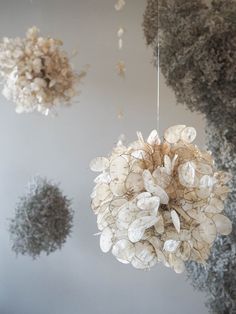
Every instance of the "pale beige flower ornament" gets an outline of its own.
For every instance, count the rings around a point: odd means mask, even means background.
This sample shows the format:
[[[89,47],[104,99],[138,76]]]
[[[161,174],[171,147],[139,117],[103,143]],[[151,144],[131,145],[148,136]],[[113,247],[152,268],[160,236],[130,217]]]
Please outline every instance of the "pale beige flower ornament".
[[[228,174],[215,170],[213,158],[209,152],[201,151],[197,146],[192,144],[196,136],[195,128],[178,125],[165,130],[163,143],[159,138],[156,130],[152,131],[147,140],[144,140],[142,134],[138,132],[138,140],[126,147],[120,140],[109,157],[97,157],[90,164],[91,170],[102,173],[95,178],[95,186],[91,196],[92,200],[92,208],[97,216],[97,225],[101,232],[100,245],[103,252],[112,250],[112,254],[121,262],[126,264],[131,263],[136,269],[147,269],[160,262],[166,266],[173,268],[176,273],[180,273],[184,271],[186,261],[196,261],[202,263],[207,261],[211,247],[217,235],[228,235],[232,229],[231,221],[223,215],[224,203],[228,193],[227,182],[230,178]]]
[[[71,67],[68,56],[61,48],[64,42],[49,37],[45,38],[39,36],[39,31],[35,26],[28,30],[25,38],[4,38],[0,44],[0,76],[2,80],[3,88],[2,94],[8,99],[16,103],[16,113],[37,111],[46,115],[59,104],[69,104],[71,100],[77,93],[77,85],[86,74],[85,70],[77,74]]]

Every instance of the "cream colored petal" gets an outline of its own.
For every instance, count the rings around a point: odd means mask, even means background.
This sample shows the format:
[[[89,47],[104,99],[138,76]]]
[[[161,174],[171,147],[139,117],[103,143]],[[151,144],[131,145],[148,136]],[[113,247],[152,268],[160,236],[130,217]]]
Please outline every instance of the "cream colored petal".
[[[171,215],[172,221],[174,225],[176,230],[177,230],[178,234],[180,231],[180,221],[179,216],[175,210],[171,210]]]
[[[98,185],[97,186],[95,190],[96,192],[96,198],[100,200],[101,201],[102,201],[112,198],[112,196],[109,185],[105,183],[102,183]]]
[[[130,224],[128,231],[128,236],[130,241],[135,243],[136,242],[137,242],[142,238],[145,231],[147,229],[153,226],[158,220],[158,218],[153,216],[146,216],[137,219]]]
[[[144,198],[148,198],[152,196],[151,193],[147,192],[143,192],[139,194],[136,198],[137,201],[139,201],[139,200]]]
[[[207,199],[211,194],[212,189],[210,188],[199,188],[201,189],[196,189],[196,193],[197,197],[199,197],[201,199]]]
[[[154,225],[155,231],[159,234],[163,234],[165,230],[164,227],[164,221],[162,215],[160,215],[159,214],[158,219],[157,223]]]
[[[216,233],[216,226],[212,219],[206,217],[201,223],[199,227],[198,228],[201,238],[206,242],[210,244],[212,244],[213,243],[215,239],[217,234]]]
[[[110,175],[112,180],[126,181],[125,180],[129,172],[129,165],[126,159],[122,156],[118,156],[111,161],[110,166]]]
[[[117,259],[125,261],[129,263],[131,261],[135,254],[135,248],[133,244],[128,240],[127,239],[124,239],[117,241],[114,245],[112,249],[112,253]]]
[[[120,209],[118,213],[116,221],[117,225],[121,228],[128,229],[129,225],[134,221],[137,213],[133,210],[130,210],[129,204],[127,203],[128,204],[124,204]]]
[[[113,200],[112,200],[109,205],[109,208],[113,216],[116,216],[120,210],[121,210],[123,205],[126,204],[127,204],[128,207],[127,200],[128,199],[122,198],[117,198]]]
[[[114,223],[114,218],[111,214],[108,208],[106,210],[100,213],[100,212],[98,213],[97,218],[97,225],[99,230],[101,231],[107,227],[111,224]]]
[[[167,129],[164,134],[164,137],[166,141],[172,144],[177,143],[180,139],[181,134],[182,130],[187,126],[183,125],[176,125]]]
[[[191,143],[195,140],[197,133],[195,129],[196,128],[191,127],[187,127],[183,129],[181,133],[181,140],[182,140],[186,143]]]
[[[171,253],[175,252],[179,246],[181,242],[176,240],[170,240],[172,239],[165,241],[163,249],[168,252]]]
[[[126,193],[126,189],[125,185],[123,181],[114,180],[112,181],[111,181],[110,185],[110,189],[112,193],[116,196],[122,196]]]
[[[178,159],[178,155],[176,154],[175,154],[171,162],[171,172],[173,172],[176,165],[177,159]]]
[[[202,176],[199,183],[199,187],[202,188],[212,188],[214,184],[214,178],[208,175],[203,175],[205,176]]]
[[[164,166],[168,175],[171,175],[172,169],[172,163],[170,157],[168,155],[164,155]]]
[[[195,168],[192,162],[186,162],[178,167],[179,179],[180,183],[184,186],[188,187],[192,187],[194,185],[195,173]]]
[[[100,246],[101,250],[105,253],[109,252],[110,248],[111,250],[112,244],[113,233],[112,230],[108,227],[104,229],[101,234],[100,239]]]
[[[90,162],[90,169],[95,172],[101,172],[105,170],[109,167],[109,160],[107,158],[103,157],[98,157],[94,159]]]
[[[150,134],[147,140],[147,143],[151,145],[160,145],[161,142],[158,134],[157,130],[153,130]]]
[[[155,196],[154,197],[150,197],[146,198],[145,197],[138,200],[137,205],[140,209],[144,210],[153,211],[153,215],[154,213],[156,216],[159,207],[160,205],[160,198]]]
[[[131,172],[127,177],[126,181],[125,182],[126,189],[133,192],[134,193],[140,193],[143,189],[144,191],[144,184],[142,175],[138,173]]]
[[[159,197],[162,204],[168,204],[169,200],[169,198],[167,194],[160,186],[156,185],[152,176],[149,170],[144,170],[143,175],[144,185],[147,191],[152,194]]]
[[[105,172],[103,173],[102,173],[99,175],[94,179],[94,183],[98,184],[101,183],[110,183],[111,179],[109,174]]]
[[[185,269],[185,265],[183,261],[179,258],[178,258],[172,254],[171,255],[169,259],[170,264],[171,266],[177,274],[179,274],[183,273]]]
[[[217,214],[213,216],[212,219],[214,222],[215,223],[217,232],[221,234],[222,235],[229,235],[232,231],[232,222],[226,216],[219,214]]]
[[[202,174],[208,175],[212,175],[213,173],[213,171],[212,166],[206,163],[202,162],[198,162],[195,164],[195,168],[196,172],[198,172]]]
[[[219,211],[223,211],[224,207],[224,204],[220,199],[216,198],[212,198],[210,201],[210,205],[216,207]]]
[[[170,187],[169,186],[171,182],[172,177],[168,174],[166,168],[162,167],[158,167],[152,174],[153,178],[155,179],[155,183],[160,186],[160,187],[164,189],[168,187]]]
[[[154,249],[152,245],[147,241],[143,241],[135,244],[135,256],[132,261],[132,264],[135,268],[140,269],[146,269],[151,267],[155,265],[157,261],[156,254]]]

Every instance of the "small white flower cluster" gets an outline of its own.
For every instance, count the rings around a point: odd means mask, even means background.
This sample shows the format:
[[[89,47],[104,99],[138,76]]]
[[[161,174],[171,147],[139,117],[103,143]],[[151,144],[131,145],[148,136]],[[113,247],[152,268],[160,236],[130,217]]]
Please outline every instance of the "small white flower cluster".
[[[114,256],[122,263],[131,263],[135,268],[146,269],[153,266],[158,262],[162,262],[165,266],[173,268],[176,273],[184,271],[186,261],[195,261],[203,263],[208,259],[210,251],[217,234],[228,235],[232,229],[232,223],[222,212],[224,208],[224,202],[228,193],[227,182],[230,178],[226,173],[215,171],[213,158],[209,152],[202,151],[196,146],[192,144],[196,136],[195,128],[178,125],[166,130],[163,143],[159,138],[156,130],[152,131],[146,142],[138,131],[138,140],[127,147],[119,141],[109,158],[101,157],[95,158],[90,165],[92,171],[102,172],[95,180],[96,185],[91,196],[92,200],[92,207],[97,217],[98,228],[101,232],[100,241],[100,246],[103,252],[107,252],[111,249]]]
[[[78,75],[74,72],[69,62],[67,54],[61,50],[62,41],[48,37],[48,38],[39,37],[39,30],[35,27],[28,30],[25,38],[18,38],[12,39],[8,38],[4,38],[0,44],[0,75],[2,79],[3,89],[2,94],[8,99],[16,103],[16,113],[39,111],[38,112],[47,115],[52,108],[60,104],[69,104],[71,100],[76,94],[76,84],[86,75],[86,71],[81,71]]]

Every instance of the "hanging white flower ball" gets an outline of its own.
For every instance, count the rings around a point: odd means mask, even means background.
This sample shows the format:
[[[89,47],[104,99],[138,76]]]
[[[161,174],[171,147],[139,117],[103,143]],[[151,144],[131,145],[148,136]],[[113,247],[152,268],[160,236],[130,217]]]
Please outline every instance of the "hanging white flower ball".
[[[38,28],[34,27],[28,30],[25,38],[4,38],[0,44],[0,75],[2,79],[3,89],[2,93],[8,100],[12,100],[16,105],[16,113],[37,111],[46,115],[54,108],[60,104],[65,104],[69,105],[72,99],[77,93],[77,85],[86,74],[86,70],[77,73],[73,70],[66,52],[61,49],[63,42],[59,40],[49,37],[45,38],[40,36]]]
[[[201,151],[197,146],[192,144],[196,136],[195,128],[177,125],[166,130],[163,143],[159,138],[156,130],[152,131],[147,140],[143,139],[142,134],[138,132],[138,140],[126,147],[120,140],[109,157],[97,157],[90,164],[91,170],[102,173],[95,180],[95,185],[92,195],[92,208],[97,216],[97,225],[101,232],[100,241],[101,251],[106,252],[112,250],[112,254],[121,262],[126,264],[130,263],[137,269],[147,269],[159,262],[179,273],[183,272],[185,268],[185,262],[190,260],[202,263],[207,261],[212,246],[217,234],[228,235],[232,229],[231,221],[222,214],[228,191],[226,184],[229,179],[229,175],[215,169],[213,158],[209,152]]]

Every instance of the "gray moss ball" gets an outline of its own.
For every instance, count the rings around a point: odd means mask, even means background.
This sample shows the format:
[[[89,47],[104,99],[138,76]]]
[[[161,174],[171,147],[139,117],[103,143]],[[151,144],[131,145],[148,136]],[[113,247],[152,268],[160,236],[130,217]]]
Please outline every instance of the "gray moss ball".
[[[143,25],[146,42],[154,48],[155,61],[157,57],[157,35],[159,30],[160,50],[160,61],[161,69],[166,79],[167,83],[175,92],[179,103],[185,103],[192,111],[199,111],[208,116],[215,108],[222,108],[226,111],[236,114],[236,0],[215,0],[207,5],[205,0],[148,0]]]
[[[67,197],[63,195],[61,191],[57,185],[50,182],[47,179],[39,177],[35,177],[29,184],[25,195],[20,198],[15,211],[15,217],[11,220],[9,228],[11,239],[13,244],[12,249],[18,254],[28,255],[35,259],[44,251],[47,255],[62,247],[71,231],[72,226],[73,214],[71,207],[71,202]]]
[[[206,146],[213,154],[218,168],[232,173],[232,179],[230,183],[231,192],[226,204],[225,211],[233,222],[233,233],[227,237],[217,237],[209,259],[205,267],[195,262],[189,262],[186,266],[188,276],[196,289],[203,291],[207,294],[207,303],[210,313],[221,314],[236,313],[236,182],[236,48],[236,0],[215,0],[211,1],[197,0],[147,0],[147,5],[143,25],[147,44],[153,46],[155,66],[157,63],[157,33],[160,40],[160,66],[168,85],[174,90],[178,102],[185,104],[190,110],[203,113],[206,118]]]

